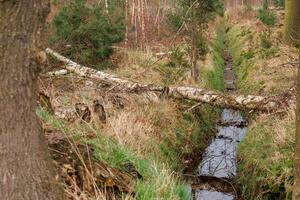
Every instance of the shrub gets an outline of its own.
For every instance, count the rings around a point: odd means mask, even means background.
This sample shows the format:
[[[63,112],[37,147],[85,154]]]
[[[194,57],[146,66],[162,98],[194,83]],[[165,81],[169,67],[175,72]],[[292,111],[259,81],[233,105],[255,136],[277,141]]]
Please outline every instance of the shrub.
[[[173,48],[173,49],[168,62],[164,65],[155,67],[157,68],[155,69],[158,70],[161,75],[162,78],[162,82],[166,85],[174,84],[180,80],[184,75],[187,71],[189,67],[189,64],[186,58],[186,51],[183,49],[181,49],[178,47]]]
[[[267,49],[271,48],[272,46],[272,41],[270,39],[270,33],[266,32],[264,32],[259,35],[260,39],[260,43],[262,48]]]
[[[188,68],[189,66],[188,62],[185,57],[185,51],[182,50],[178,47],[174,47],[171,54],[170,55],[170,60],[167,65],[167,66],[171,67],[175,67]]]
[[[271,26],[269,25],[274,25],[276,20],[276,17],[274,13],[273,12],[266,9],[259,9],[258,11],[257,18],[265,24]]]
[[[204,59],[206,54],[207,54],[208,50],[208,46],[207,45],[206,40],[201,34],[198,38],[197,36],[196,42],[196,46],[198,51],[198,56],[203,59]]]
[[[52,4],[56,6],[60,3],[59,0],[52,0]]]
[[[206,81],[209,88],[221,91],[225,90],[224,89],[224,76],[223,78],[224,72],[225,63],[224,61],[223,54],[226,47],[225,44],[225,40],[226,28],[225,21],[220,21],[216,26],[216,37],[213,41],[211,45],[211,50],[213,57],[213,69],[207,72],[207,79]]]
[[[271,47],[273,48],[266,49],[262,49],[260,52],[260,57],[263,59],[267,59],[271,58],[276,57],[279,50],[279,48],[277,47]]]
[[[285,0],[273,0],[274,5],[277,7],[284,7],[285,5]]]
[[[178,30],[182,25],[184,21],[184,19],[181,15],[177,13],[172,11],[173,10],[169,10],[169,12],[167,14],[168,23],[173,29]]]
[[[103,62],[104,64],[113,52],[112,45],[121,41],[124,34],[124,27],[121,22],[120,24],[121,16],[115,17],[113,18],[106,14],[101,4],[97,4],[88,6],[84,0],[76,0],[71,3],[63,7],[53,21],[54,35],[52,38],[52,42],[59,43],[60,51],[64,52],[65,55],[84,64],[88,64],[95,68],[103,68]]]

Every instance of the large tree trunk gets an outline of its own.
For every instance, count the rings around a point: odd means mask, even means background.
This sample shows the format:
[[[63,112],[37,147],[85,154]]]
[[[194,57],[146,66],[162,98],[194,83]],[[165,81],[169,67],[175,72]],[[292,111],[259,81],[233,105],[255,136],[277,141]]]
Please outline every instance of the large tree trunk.
[[[20,0],[16,1],[8,0],[0,0],[0,103],[0,197],[4,200],[60,200],[65,198],[60,186],[54,179],[55,175],[52,165],[53,164],[47,151],[47,145],[38,119],[35,113],[36,107],[37,78],[38,64],[45,59],[45,55],[41,54],[35,54],[39,39],[41,36],[45,22],[49,9],[49,2],[44,0]]]
[[[291,44],[296,42],[300,33],[300,1],[298,0],[286,0],[285,3],[285,29],[284,36],[287,43]]]
[[[300,64],[299,67],[298,74],[297,93],[297,98],[296,117],[296,135],[295,133],[296,140],[295,144],[294,167],[294,183],[293,196],[293,200],[300,200]]]
[[[213,91],[209,91],[198,88],[182,86],[183,87],[164,87],[152,85],[148,85],[137,83],[127,80],[118,77],[110,74],[92,69],[78,64],[72,61],[52,50],[48,48],[46,51],[48,54],[54,57],[65,64],[63,67],[69,71],[86,78],[90,78],[99,81],[104,82],[111,85],[114,85],[113,88],[129,92],[141,93],[146,92],[156,92],[161,95],[168,96],[175,98],[183,98],[196,101],[210,104],[216,106],[224,107],[228,107],[245,110],[253,110],[272,111],[280,108],[282,104],[281,103],[281,99],[278,97],[267,97],[248,95],[224,94],[219,92]]]

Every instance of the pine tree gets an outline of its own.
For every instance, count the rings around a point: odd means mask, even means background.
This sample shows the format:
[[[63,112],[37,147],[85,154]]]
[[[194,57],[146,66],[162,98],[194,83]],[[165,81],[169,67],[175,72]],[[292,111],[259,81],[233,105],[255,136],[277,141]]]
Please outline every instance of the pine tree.
[[[187,24],[188,32],[188,37],[190,40],[191,51],[190,55],[191,71],[191,76],[195,82],[197,81],[199,74],[199,70],[197,66],[197,61],[199,56],[203,56],[207,53],[202,49],[207,49],[202,45],[204,45],[202,33],[207,25],[208,22],[216,16],[216,14],[221,14],[223,10],[223,6],[222,1],[218,0],[178,0],[179,7],[175,14],[171,14],[169,17],[174,23],[179,24],[178,22],[181,17],[183,22]]]
[[[125,28],[123,24],[123,13],[119,13],[118,9],[113,10],[114,7],[119,6],[117,2],[111,0],[108,8],[106,5],[97,4],[90,6],[86,5],[86,0],[75,0],[63,7],[53,21],[53,24],[55,32],[52,38],[54,43],[58,43],[61,51],[70,58],[84,64],[88,64],[96,68],[102,68],[105,62],[113,52],[112,44],[121,42],[125,34]],[[108,15],[106,11],[110,11]]]

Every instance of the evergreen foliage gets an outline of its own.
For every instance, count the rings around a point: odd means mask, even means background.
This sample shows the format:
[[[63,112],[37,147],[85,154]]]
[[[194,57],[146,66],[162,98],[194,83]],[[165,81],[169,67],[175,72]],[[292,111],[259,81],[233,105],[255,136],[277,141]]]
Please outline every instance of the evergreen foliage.
[[[100,4],[88,5],[85,0],[76,0],[67,5],[62,7],[60,11],[53,21],[54,35],[52,38],[52,42],[60,44],[61,51],[68,57],[84,64],[87,64],[95,68],[102,68],[105,62],[113,52],[112,44],[120,42],[123,38],[124,32],[124,25],[121,23],[122,15],[112,17],[104,12],[104,6]]]
[[[257,14],[257,18],[265,24],[270,26],[275,24],[276,18],[275,14],[271,11],[267,9],[259,9]]]
[[[181,15],[182,11],[178,13],[178,12],[169,11],[169,12],[167,13],[168,23],[171,27],[172,28],[176,30],[180,29],[180,28],[183,24],[184,21],[182,16]]]
[[[226,28],[226,24],[225,20],[223,20],[217,24],[216,25],[216,36],[211,45],[211,52],[213,56],[213,69],[207,72],[207,75],[205,75],[206,79],[206,83],[208,87],[215,90],[224,91],[224,74],[225,62],[223,57],[224,51],[226,47],[225,44]]]
[[[185,24],[185,33],[190,44],[191,75],[195,82],[197,81],[199,74],[199,70],[197,64],[198,58],[205,58],[207,51],[207,46],[205,38],[202,34],[207,27],[208,22],[212,19],[218,14],[223,15],[223,5],[222,1],[218,0],[193,0],[195,1],[187,0],[177,0],[178,4],[177,8],[171,12],[168,16],[169,22],[173,27],[178,28]]]
[[[193,1],[189,0],[177,0],[178,4],[176,10],[170,10],[168,16],[169,23],[173,26],[173,27],[178,29],[183,23],[184,22],[188,24],[191,22],[191,18],[196,18],[198,22],[199,25],[203,25],[215,17],[216,14],[223,15],[223,5],[222,1],[218,0],[197,0]],[[193,6],[195,7],[195,12],[191,11]]]
[[[272,46],[272,41],[270,39],[270,32],[264,32],[259,35],[260,39],[261,47],[267,49],[271,48]]]
[[[274,5],[277,7],[284,7],[285,5],[285,0],[273,0]]]

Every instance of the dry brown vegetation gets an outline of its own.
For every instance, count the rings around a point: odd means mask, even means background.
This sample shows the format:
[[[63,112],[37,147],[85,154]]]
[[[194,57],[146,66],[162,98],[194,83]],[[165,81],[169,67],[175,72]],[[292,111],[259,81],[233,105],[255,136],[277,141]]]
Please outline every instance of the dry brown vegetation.
[[[276,11],[277,21],[274,26],[267,26],[255,18],[256,11],[250,10],[243,10],[236,14],[229,14],[229,21],[236,26],[228,33],[232,44],[232,51],[236,59],[236,63],[240,62],[239,65],[243,68],[238,79],[240,84],[241,91],[245,93],[268,94],[277,94],[285,91],[295,85],[298,57],[297,49],[284,44],[283,37],[283,26],[284,14],[282,10]],[[270,43],[271,46],[267,48],[263,47],[262,42]],[[239,15],[239,19],[235,17]],[[246,58],[248,55],[249,59]]]
[[[239,147],[240,167],[240,175],[237,179],[241,186],[243,197],[247,199],[291,199],[293,175],[292,171],[293,165],[293,161],[295,122],[295,92],[293,89],[295,86],[298,62],[299,64],[297,48],[285,45],[283,39],[283,26],[284,12],[281,10],[273,10],[277,18],[274,26],[267,26],[257,19],[255,19],[256,10],[244,10],[228,12],[228,20],[233,26],[229,31],[227,36],[231,50],[236,66],[236,70],[238,77],[238,86],[240,91],[244,93],[267,94],[274,94],[285,93],[290,90],[293,95],[287,99],[290,103],[288,107],[276,114],[262,114],[252,117],[252,118],[246,138]]]
[[[179,102],[167,99],[144,95],[125,94],[107,85],[78,77],[72,73],[64,76],[54,77],[43,77],[40,81],[40,90],[50,98],[51,104],[56,115],[42,114],[45,129],[58,134],[62,141],[72,137],[68,144],[79,145],[83,143],[86,148],[94,148],[91,153],[81,165],[90,173],[94,170],[84,166],[88,166],[89,159],[96,159],[105,168],[116,170],[116,173],[128,174],[122,166],[128,161],[146,178],[142,181],[133,178],[132,189],[139,195],[148,195],[148,199],[159,199],[163,197],[167,199],[179,199],[177,192],[187,190],[178,179],[181,170],[175,173],[177,169],[193,162],[187,155],[191,155],[196,148],[201,152],[212,135],[212,121],[218,116],[214,108],[210,109],[201,106],[190,113],[186,111],[194,105],[189,102]],[[217,36],[214,31],[217,25],[226,22],[224,29],[228,29],[225,38],[234,61],[238,84],[239,92],[247,94],[259,94],[268,95],[282,93],[293,88],[297,71],[296,66],[298,62],[296,48],[284,45],[282,39],[283,11],[275,10],[278,22],[273,26],[266,26],[256,18],[256,10],[248,8],[230,10],[225,14],[225,19],[219,19],[209,24],[205,35],[212,43]],[[267,113],[252,117],[248,135],[240,147],[241,169],[240,177],[237,181],[242,185],[243,195],[247,198],[262,198],[267,194],[273,195],[278,193],[289,195],[291,190],[291,165],[295,113],[293,105],[280,113],[271,114]],[[171,80],[176,80],[170,84],[190,85],[189,70],[184,72],[178,80],[175,74],[163,71],[170,61],[171,57],[168,52],[173,50],[176,45],[181,51],[186,51],[185,38],[175,38],[171,36],[164,38],[158,38],[156,32],[158,24],[149,23],[146,29],[149,33],[147,43],[142,49],[134,48],[124,48],[124,44],[119,44],[111,59],[115,67],[106,71],[140,83],[164,85]],[[104,186],[109,179],[101,182],[102,188],[92,181],[92,188],[87,189],[82,186],[82,176],[79,176],[80,181],[71,178],[71,182],[65,183],[65,188],[70,199],[102,199],[107,198],[107,191],[112,199],[116,198],[131,199],[134,195],[115,196],[110,192],[116,182],[109,182],[108,187]],[[205,59],[198,61],[198,66],[201,70],[201,75],[197,86],[212,89],[206,78],[207,74],[215,69],[213,50],[211,48]],[[102,121],[97,118],[97,113],[92,112],[95,99],[101,102],[105,110],[106,120]],[[82,104],[90,110],[91,120],[75,112],[77,104]],[[73,166],[69,169],[70,162],[79,159],[77,155],[62,165],[61,170],[75,170]],[[127,46],[135,46],[135,36],[133,31],[128,37],[133,41]],[[148,17],[155,16],[157,10],[150,8]],[[206,136],[194,134],[204,127]],[[265,48],[263,42],[271,43],[271,47]],[[70,153],[58,148],[54,150],[64,153]],[[201,123],[208,116],[207,122]],[[156,53],[167,53],[162,56]],[[163,177],[158,180],[157,176]],[[79,156],[85,152],[81,151]]]

